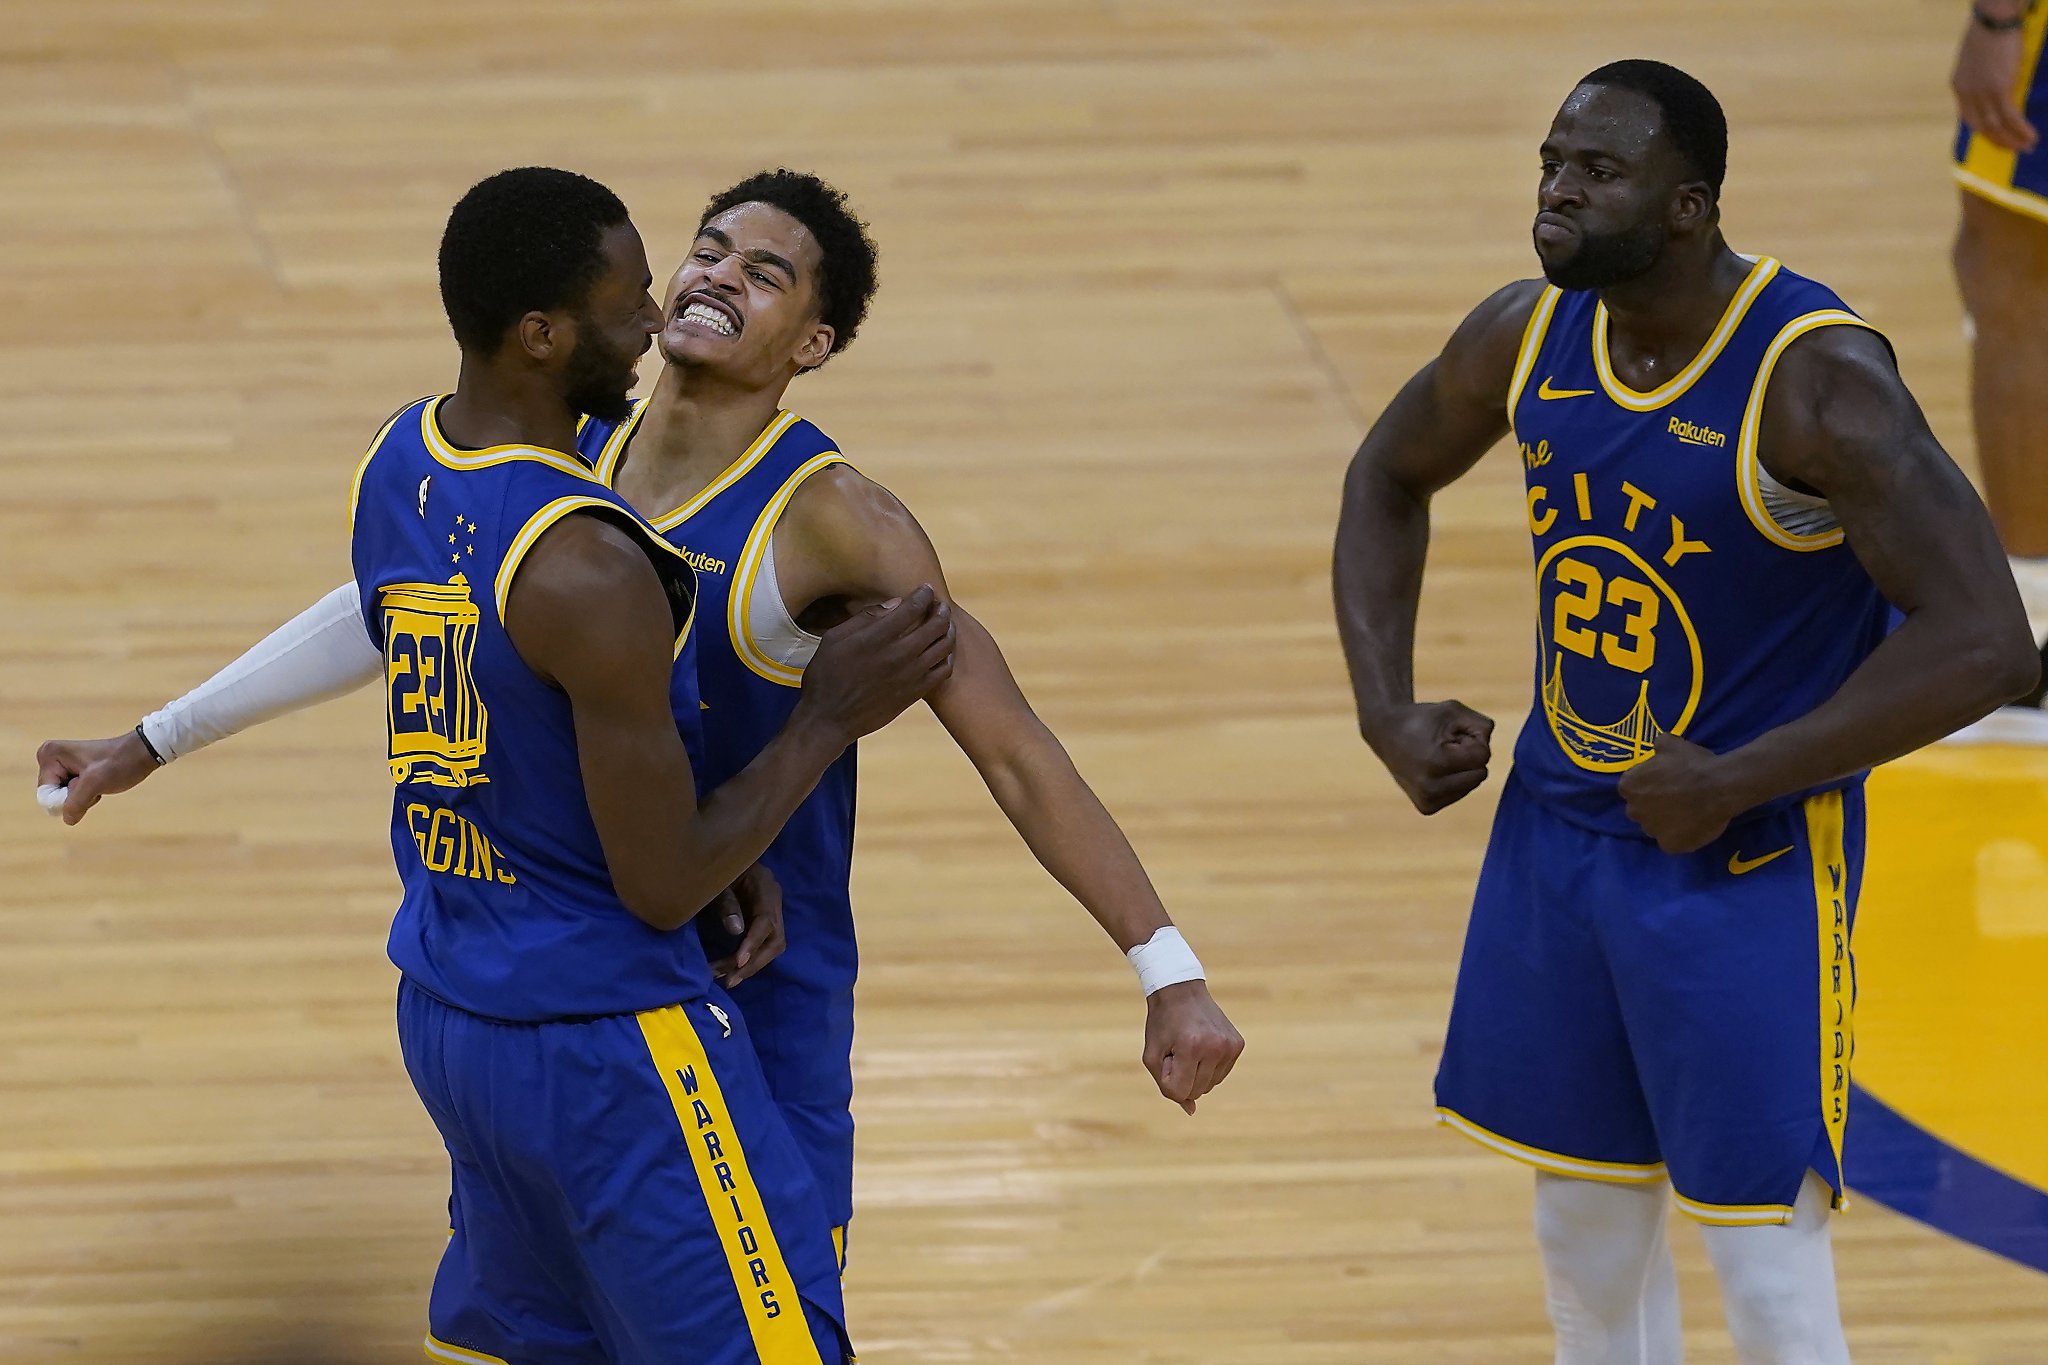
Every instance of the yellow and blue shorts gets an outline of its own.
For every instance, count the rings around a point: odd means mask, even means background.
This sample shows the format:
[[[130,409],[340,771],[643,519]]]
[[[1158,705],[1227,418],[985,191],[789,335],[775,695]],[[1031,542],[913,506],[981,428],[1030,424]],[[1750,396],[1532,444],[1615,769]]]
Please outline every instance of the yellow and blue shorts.
[[[490,1020],[447,1005],[406,980],[398,996],[398,1031],[406,1067],[452,1158],[451,1233],[431,1294],[426,1356],[451,1365],[844,1365],[850,1360],[833,1234],[815,1180],[768,1093],[739,1011],[722,993],[639,1014],[532,1024]]]
[[[2035,4],[2022,29],[2023,52],[2018,95],[2025,116],[2043,136],[2034,151],[2022,154],[2000,147],[1978,135],[1966,125],[1959,126],[1954,155],[1954,176],[1963,190],[2033,218],[2048,222],[2048,65],[2042,62],[2044,40],[2048,40],[2048,3]]]
[[[1743,822],[1695,854],[1666,855],[1648,840],[1588,831],[1537,800],[1511,771],[1501,797],[1469,924],[1436,1091],[1439,1120],[1496,1151],[1559,1175],[1627,1183],[1670,1181],[1682,1211],[1701,1222],[1729,1225],[1785,1223],[1809,1168],[1842,1191],[1841,1148],[1847,1113],[1854,975],[1848,944],[1863,861],[1862,784],[1819,794]]]

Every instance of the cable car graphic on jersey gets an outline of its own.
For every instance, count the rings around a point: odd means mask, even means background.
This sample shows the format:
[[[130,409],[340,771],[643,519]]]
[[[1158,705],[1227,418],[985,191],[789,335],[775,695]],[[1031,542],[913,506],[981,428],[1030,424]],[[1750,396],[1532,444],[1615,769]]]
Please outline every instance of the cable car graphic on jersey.
[[[463,788],[489,782],[481,767],[486,752],[488,717],[473,677],[473,656],[480,615],[465,577],[458,572],[448,584],[403,583],[387,586],[380,595],[379,608],[384,628],[390,770],[394,783]]]

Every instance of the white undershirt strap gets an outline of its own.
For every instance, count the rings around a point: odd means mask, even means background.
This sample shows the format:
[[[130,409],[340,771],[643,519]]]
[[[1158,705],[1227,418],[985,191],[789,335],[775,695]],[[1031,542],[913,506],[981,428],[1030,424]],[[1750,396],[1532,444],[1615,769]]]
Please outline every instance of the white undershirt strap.
[[[743,619],[749,623],[752,645],[769,659],[800,672],[808,666],[820,643],[819,637],[802,629],[791,614],[779,586],[774,538],[771,532],[760,570],[748,585],[748,609]]]

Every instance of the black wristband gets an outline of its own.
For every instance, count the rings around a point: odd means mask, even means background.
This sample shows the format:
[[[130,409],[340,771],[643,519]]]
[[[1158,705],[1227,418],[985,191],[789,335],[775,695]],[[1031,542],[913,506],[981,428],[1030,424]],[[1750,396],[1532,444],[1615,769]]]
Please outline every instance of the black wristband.
[[[142,724],[138,723],[134,728],[134,733],[156,765],[160,767],[167,765],[167,761],[151,742]]]
[[[1978,5],[1973,3],[1971,9],[1971,16],[1976,25],[1991,32],[2003,33],[2012,32],[2022,28],[2031,12],[2033,5],[2031,2],[2016,16],[2004,20],[1987,15]]]

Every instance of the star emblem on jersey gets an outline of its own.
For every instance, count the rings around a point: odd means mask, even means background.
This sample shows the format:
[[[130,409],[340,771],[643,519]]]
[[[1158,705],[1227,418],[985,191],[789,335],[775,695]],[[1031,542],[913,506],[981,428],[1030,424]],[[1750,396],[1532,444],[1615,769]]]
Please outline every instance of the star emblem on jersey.
[[[1751,859],[1744,859],[1738,850],[1731,854],[1728,867],[1731,874],[1739,876],[1754,870],[1792,851],[1789,845]]]
[[[1590,389],[1578,390],[1564,390],[1552,388],[1552,377],[1546,376],[1537,390],[1538,398],[1544,400],[1564,399],[1592,395],[1595,391]]]

